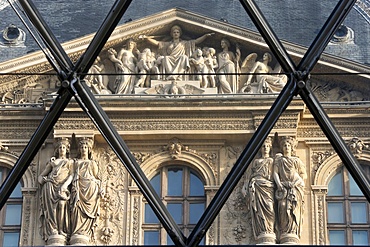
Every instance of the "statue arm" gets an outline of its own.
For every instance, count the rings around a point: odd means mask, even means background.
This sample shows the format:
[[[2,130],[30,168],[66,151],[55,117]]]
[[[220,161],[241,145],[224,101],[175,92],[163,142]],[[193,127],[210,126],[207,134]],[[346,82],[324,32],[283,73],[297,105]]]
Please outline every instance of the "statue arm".
[[[195,40],[195,44],[198,44],[204,41],[206,38],[211,36],[215,34],[213,33],[208,33],[196,39]]]
[[[45,183],[46,181],[45,175],[46,176],[51,172],[52,168],[51,164],[50,163],[49,161],[46,165],[46,166],[43,172],[39,175],[38,180],[38,181],[41,185]]]
[[[155,40],[152,36],[141,35],[140,38],[145,39],[150,43],[156,46],[159,46],[159,41]]]

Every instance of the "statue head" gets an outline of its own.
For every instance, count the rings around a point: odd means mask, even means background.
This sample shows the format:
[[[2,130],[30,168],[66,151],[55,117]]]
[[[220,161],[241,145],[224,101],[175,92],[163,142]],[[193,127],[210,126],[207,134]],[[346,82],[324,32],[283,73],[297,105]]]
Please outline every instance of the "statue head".
[[[57,138],[55,139],[54,148],[54,153],[55,157],[59,157],[60,155],[60,151],[59,153],[60,147],[64,145],[66,149],[66,157],[69,157],[70,151],[70,142],[69,138],[61,137],[62,138]]]
[[[263,56],[264,60],[266,57],[269,63],[270,62],[272,61],[272,55],[270,53],[266,52],[266,54],[265,52]]]
[[[173,36],[174,31],[178,31],[181,37],[182,33],[182,30],[180,26],[179,25],[175,25],[171,27],[171,31],[170,31],[172,38]]]
[[[223,43],[225,45],[229,48],[231,46],[230,41],[225,38],[224,37],[221,41],[221,47]]]
[[[284,146],[287,142],[290,146],[291,150],[290,150],[292,155],[295,155],[296,147],[297,149],[297,144],[298,144],[296,139],[294,137],[288,136],[283,136],[282,138],[281,136],[280,144],[280,148],[283,149],[284,149]]]
[[[126,45],[127,49],[131,49],[135,48],[137,44],[136,43],[133,39],[129,38],[131,39],[129,39],[126,41]]]
[[[78,139],[78,154],[80,158],[81,156],[81,152],[80,150],[83,145],[86,145],[88,148],[88,157],[91,158],[92,154],[93,143],[93,139],[88,137],[82,137]]]

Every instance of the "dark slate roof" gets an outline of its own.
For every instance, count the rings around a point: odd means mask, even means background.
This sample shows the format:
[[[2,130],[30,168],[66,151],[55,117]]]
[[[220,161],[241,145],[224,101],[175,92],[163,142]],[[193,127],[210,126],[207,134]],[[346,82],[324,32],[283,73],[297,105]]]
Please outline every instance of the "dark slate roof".
[[[307,1],[285,0],[255,0],[277,35],[281,39],[304,46],[309,46],[339,0],[313,0]],[[60,0],[33,0],[34,3],[60,42],[65,42],[97,31],[100,25],[113,4],[115,0],[82,0],[78,1]],[[121,23],[142,18],[146,16],[176,7],[219,20],[223,19],[231,24],[254,30],[256,29],[238,0],[161,0],[150,1],[146,0],[133,0],[130,6],[123,17]],[[343,56],[348,59],[363,63],[370,63],[370,49],[368,40],[370,40],[370,26],[363,14],[353,9],[343,23],[354,31],[354,44],[338,46],[334,45],[327,49],[331,54]],[[0,62],[23,55],[39,48],[27,31],[26,48],[8,47],[0,47]],[[0,31],[10,24],[14,24],[26,30],[22,23],[11,8],[7,7],[1,10],[1,4],[5,0],[0,0]],[[361,0],[364,4],[368,4],[369,0]]]

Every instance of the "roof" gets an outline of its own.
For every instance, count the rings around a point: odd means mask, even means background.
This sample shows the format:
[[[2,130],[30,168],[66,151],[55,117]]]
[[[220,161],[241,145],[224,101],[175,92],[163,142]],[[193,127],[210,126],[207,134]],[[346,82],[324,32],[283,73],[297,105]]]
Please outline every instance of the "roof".
[[[255,0],[279,38],[294,43],[305,46],[309,46],[313,39],[319,31],[338,0],[329,0],[325,1],[315,0],[310,1],[274,0],[267,1],[261,0]],[[88,6],[85,1],[72,1],[62,0],[56,1],[36,0],[35,5],[57,38],[62,43],[97,31],[100,25],[113,4],[114,0],[89,0]],[[122,19],[121,24],[132,20],[136,20],[171,8],[180,8],[209,17],[252,30],[256,30],[240,2],[236,0],[221,1],[207,0],[200,1],[194,0],[182,1],[176,0],[172,1],[162,0],[153,1],[135,0],[131,4]],[[369,63],[370,57],[370,48],[368,43],[370,32],[370,26],[367,21],[366,10],[370,5],[367,0],[358,0],[357,9],[352,11],[343,23],[354,31],[354,42],[348,45],[345,43],[332,45],[326,50],[332,54],[337,55],[362,63]],[[21,49],[14,47],[0,47],[0,62],[32,52],[39,49],[30,34],[27,32],[26,48]],[[26,31],[26,29],[10,6],[4,7],[7,0],[0,0],[0,7],[1,17],[0,24],[0,30],[4,29],[10,24],[14,24]]]

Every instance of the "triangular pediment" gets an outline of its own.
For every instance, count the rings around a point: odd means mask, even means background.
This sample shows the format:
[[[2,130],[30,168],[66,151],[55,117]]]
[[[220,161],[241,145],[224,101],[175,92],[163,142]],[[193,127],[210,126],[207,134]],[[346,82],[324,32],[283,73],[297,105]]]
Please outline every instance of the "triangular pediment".
[[[100,79],[106,90],[96,85],[92,85],[92,92],[99,94],[122,94],[128,91],[117,91],[117,72],[115,65],[110,56],[109,50],[114,49],[117,53],[127,45],[127,41],[131,39],[136,42],[137,48],[140,53],[149,48],[152,53],[156,55],[156,60],[161,54],[161,48],[148,41],[147,37],[162,42],[170,42],[172,38],[170,34],[172,26],[181,26],[181,39],[186,41],[195,40],[206,34],[211,34],[201,42],[194,44],[192,54],[187,54],[189,58],[196,57],[194,49],[199,48],[205,52],[205,47],[215,49],[214,58],[223,52],[221,45],[223,38],[228,40],[230,53],[237,55],[237,48],[240,48],[240,60],[234,60],[235,72],[249,73],[253,62],[262,60],[264,54],[270,50],[259,33],[232,25],[222,20],[217,20],[181,9],[175,8],[137,20],[128,22],[117,27],[99,55],[100,60],[95,73],[103,74]],[[56,91],[60,83],[55,75],[28,75],[20,77],[14,73],[31,74],[40,74],[53,71],[42,52],[36,52],[26,56],[5,62],[0,64],[0,70],[11,75],[0,77],[0,94],[2,103],[22,103],[27,102],[34,103],[40,101],[43,96]],[[316,66],[313,73],[328,73],[332,76],[312,78],[312,82],[314,89],[323,100],[336,101],[368,100],[369,91],[367,82],[369,78],[365,75],[360,75],[347,77],[339,76],[344,73],[351,73],[370,72],[369,67],[330,55],[323,55],[320,61]],[[130,94],[169,94],[173,91],[182,94],[219,94],[230,93],[263,94],[262,89],[258,88],[258,83],[254,77],[252,83],[252,89],[243,88],[248,80],[248,75],[240,75],[234,83],[230,83],[230,89],[221,89],[216,84],[212,89],[210,77],[207,86],[202,85],[202,77],[194,75],[178,80],[167,79],[163,76],[151,78],[151,82],[142,82],[138,89],[131,85]],[[81,56],[95,34],[91,34],[63,44],[69,56],[75,61]],[[283,44],[294,60],[298,62],[308,48],[282,41]],[[133,73],[137,73],[134,84],[140,80],[140,70],[136,64]],[[272,59],[269,65],[272,69],[278,67],[276,60]],[[190,74],[198,73],[195,65]],[[270,93],[279,93],[279,88],[270,91]],[[162,74],[161,68],[164,64],[158,65],[158,71]],[[137,53],[137,64],[141,55]],[[29,88],[33,93],[26,92]],[[220,71],[216,68],[215,73]],[[18,91],[18,95],[13,94]]]

